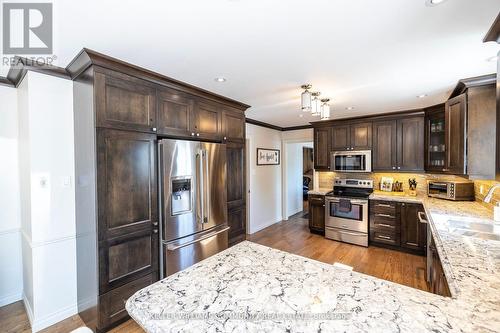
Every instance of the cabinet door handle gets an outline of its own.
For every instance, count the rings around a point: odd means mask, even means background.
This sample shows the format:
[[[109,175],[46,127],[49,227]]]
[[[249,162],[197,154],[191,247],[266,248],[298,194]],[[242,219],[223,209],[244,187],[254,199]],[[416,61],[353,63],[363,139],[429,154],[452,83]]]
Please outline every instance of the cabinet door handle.
[[[195,136],[195,132],[194,134],[192,131],[191,136]]]
[[[428,222],[425,217],[425,214],[424,212],[421,211],[417,212],[417,213],[420,223],[427,224]],[[423,215],[424,217],[422,217]]]
[[[402,168],[399,166],[396,168],[399,170]]]
[[[394,166],[391,168],[394,170],[397,168]]]
[[[156,132],[158,130],[156,129],[158,128],[154,127],[153,126],[152,131]]]
[[[393,226],[388,224],[384,224],[380,223],[382,224],[377,224],[380,226],[393,228]]]
[[[375,214],[375,216],[382,217],[390,218],[394,219],[395,217],[391,215],[387,214],[382,214],[379,213]]]
[[[153,229],[153,233],[157,234],[158,233],[158,229]]]
[[[196,133],[196,136],[199,137],[201,135],[198,133]]]
[[[153,222],[153,224],[152,222],[153,226],[158,226],[158,222]]]
[[[383,239],[390,240],[391,240],[391,237],[382,235],[379,235],[378,237]]]

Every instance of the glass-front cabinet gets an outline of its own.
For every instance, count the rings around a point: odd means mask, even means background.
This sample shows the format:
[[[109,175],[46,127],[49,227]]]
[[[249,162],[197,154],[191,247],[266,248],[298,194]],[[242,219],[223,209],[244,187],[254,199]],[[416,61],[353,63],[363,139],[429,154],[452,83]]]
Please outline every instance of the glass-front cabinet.
[[[426,116],[426,154],[425,169],[428,171],[444,171],[446,162],[445,126],[445,116],[443,107],[438,106],[427,111]]]

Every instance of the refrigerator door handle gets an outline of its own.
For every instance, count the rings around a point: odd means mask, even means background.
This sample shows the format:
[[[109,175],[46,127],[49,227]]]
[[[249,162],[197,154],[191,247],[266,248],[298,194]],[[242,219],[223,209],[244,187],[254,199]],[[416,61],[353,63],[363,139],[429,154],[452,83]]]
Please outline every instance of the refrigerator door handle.
[[[204,215],[205,217],[204,209],[205,209],[204,205],[205,201],[204,178],[204,170],[203,172],[204,164],[203,162],[204,158],[203,150],[200,150],[197,155],[199,158],[199,171],[198,186],[200,198],[200,223],[203,224],[204,222]]]
[[[163,149],[163,144],[160,140],[158,143],[158,200],[159,224],[159,228],[160,234],[159,238],[162,242],[164,238],[163,231],[163,183],[162,185],[163,179],[163,169],[162,165]],[[160,245],[159,254],[159,263],[160,279],[164,279],[163,250]]]
[[[204,187],[205,185],[207,186],[203,189],[204,195],[205,198],[206,196],[206,207],[204,201],[203,206],[203,223],[207,223],[209,222],[210,212],[210,188],[211,190],[210,179],[209,167],[208,156],[208,152],[205,148],[204,153],[204,163],[205,169],[204,182],[205,180]]]
[[[210,233],[204,236],[185,243],[179,244],[168,244],[167,246],[167,250],[171,251],[175,251],[176,250],[195,243],[199,242],[212,237],[216,235],[226,231],[230,229],[229,225],[223,229],[216,232]]]

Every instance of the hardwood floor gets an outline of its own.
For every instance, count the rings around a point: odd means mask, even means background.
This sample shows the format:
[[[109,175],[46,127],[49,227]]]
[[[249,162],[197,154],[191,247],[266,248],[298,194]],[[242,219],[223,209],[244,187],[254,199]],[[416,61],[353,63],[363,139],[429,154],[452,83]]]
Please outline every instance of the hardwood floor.
[[[22,301],[19,301],[0,308],[0,331],[6,333],[30,333],[31,329],[27,315]],[[45,329],[41,330],[40,333],[67,333],[80,327],[85,326],[79,315],[75,315],[68,318]],[[139,325],[132,320],[129,320],[109,331],[111,333],[140,333],[144,332]]]
[[[302,211],[288,220],[275,224],[252,235],[247,235],[247,240],[281,250],[331,264],[338,262],[353,267],[353,270],[359,272],[422,290],[429,291],[425,278],[425,257],[400,252],[371,246],[367,248],[329,240],[321,236],[309,232],[307,219],[302,218]],[[31,331],[27,315],[23,303],[20,301],[0,308],[0,326],[2,332],[11,333],[26,333]],[[45,333],[66,333],[85,325],[80,317],[75,315],[41,331]],[[138,333],[143,331],[133,320],[129,320],[109,332],[113,333]]]
[[[425,257],[372,246],[367,248],[335,241],[327,239],[320,235],[313,234],[309,232],[307,219],[301,218],[302,212],[292,217],[287,221],[283,221],[266,228],[254,234],[247,236],[247,240],[288,252],[331,264],[338,262],[353,267],[354,271],[366,274],[425,291],[430,291],[425,279],[426,269]]]

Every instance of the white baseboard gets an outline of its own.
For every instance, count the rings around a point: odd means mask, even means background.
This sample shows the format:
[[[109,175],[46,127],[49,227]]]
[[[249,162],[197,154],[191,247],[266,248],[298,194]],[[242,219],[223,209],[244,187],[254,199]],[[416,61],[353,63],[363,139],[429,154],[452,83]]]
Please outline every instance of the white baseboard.
[[[13,293],[9,295],[2,296],[0,299],[0,307],[19,301],[23,299],[23,296],[22,291],[18,291],[20,292]]]
[[[277,220],[265,222],[264,224],[260,225],[255,228],[252,228],[251,232],[249,233],[251,234],[255,233],[272,225],[281,221],[281,219],[277,219]]]
[[[75,304],[59,310],[51,314],[41,318],[34,318],[32,307],[29,303],[25,295],[23,293],[23,300],[24,304],[30,323],[32,332],[34,333],[39,331],[63,320],[78,313],[77,304]]]

